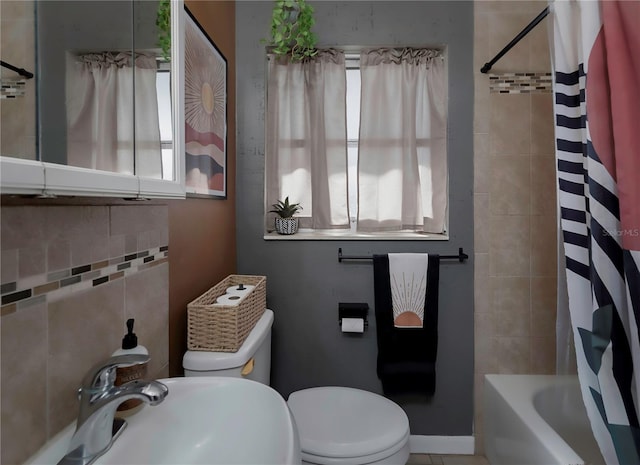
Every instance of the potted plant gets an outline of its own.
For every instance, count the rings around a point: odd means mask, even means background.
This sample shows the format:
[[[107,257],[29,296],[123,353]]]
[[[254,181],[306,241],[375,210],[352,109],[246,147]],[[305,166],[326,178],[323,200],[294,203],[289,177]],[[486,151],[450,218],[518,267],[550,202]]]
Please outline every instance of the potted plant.
[[[289,56],[292,61],[299,61],[317,54],[316,46],[317,38],[311,30],[315,22],[313,15],[314,11],[312,6],[308,4],[303,0],[276,0],[272,14],[270,45],[274,54],[282,56]]]
[[[159,1],[156,19],[156,25],[158,28],[158,44],[162,51],[162,56],[166,61],[170,61],[171,49],[171,4],[170,0],[159,0]]]
[[[296,233],[298,229],[298,218],[294,218],[293,215],[302,209],[299,203],[291,204],[290,205],[288,195],[284,201],[280,200],[275,204],[272,204],[273,209],[269,211],[275,213],[278,215],[275,219],[275,229],[278,234],[288,235]]]

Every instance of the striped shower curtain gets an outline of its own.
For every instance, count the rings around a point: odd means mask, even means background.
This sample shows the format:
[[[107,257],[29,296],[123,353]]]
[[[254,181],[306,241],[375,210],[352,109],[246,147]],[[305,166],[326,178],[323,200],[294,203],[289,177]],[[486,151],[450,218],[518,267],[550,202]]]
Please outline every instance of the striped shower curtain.
[[[593,430],[607,464],[640,464],[640,352],[638,323],[640,315],[640,1],[556,0],[551,6],[554,30],[553,50],[558,188],[569,303],[581,389]]]

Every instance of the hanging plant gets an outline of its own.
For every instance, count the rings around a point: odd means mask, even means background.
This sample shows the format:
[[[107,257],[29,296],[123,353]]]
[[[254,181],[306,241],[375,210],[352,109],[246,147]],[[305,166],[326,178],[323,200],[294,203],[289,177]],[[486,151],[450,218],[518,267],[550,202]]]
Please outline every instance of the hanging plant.
[[[315,22],[313,15],[314,11],[313,7],[304,0],[276,0],[272,14],[271,31],[271,40],[272,52],[281,56],[288,56],[294,61],[299,61],[317,54],[316,46],[317,38],[311,30]]]
[[[171,5],[170,0],[159,0],[158,11],[157,9],[156,25],[158,28],[158,45],[162,51],[162,55],[165,60],[170,61],[171,47]]]

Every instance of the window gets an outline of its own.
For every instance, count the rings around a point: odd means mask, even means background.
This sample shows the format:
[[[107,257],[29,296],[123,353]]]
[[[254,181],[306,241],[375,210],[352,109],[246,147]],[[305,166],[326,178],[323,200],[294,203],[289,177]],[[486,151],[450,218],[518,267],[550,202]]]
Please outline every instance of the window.
[[[160,131],[162,164],[162,179],[169,180],[174,180],[173,165],[173,140],[171,96],[171,83],[170,62],[159,61],[158,66],[158,70],[156,74],[156,85]]]
[[[447,195],[446,130],[446,82],[442,54],[437,49],[377,49],[350,55],[336,50],[319,54],[315,61],[292,63],[270,56],[267,98],[266,207],[286,197],[305,208],[300,216],[301,231],[311,231],[311,238],[383,238],[420,237],[446,239]],[[270,232],[273,220],[267,213],[265,228]]]
[[[347,155],[348,177],[348,201],[350,224],[350,229],[354,234],[357,229],[358,197],[357,171],[358,169],[358,143],[360,119],[360,76],[359,55],[346,55],[346,102],[347,124]]]

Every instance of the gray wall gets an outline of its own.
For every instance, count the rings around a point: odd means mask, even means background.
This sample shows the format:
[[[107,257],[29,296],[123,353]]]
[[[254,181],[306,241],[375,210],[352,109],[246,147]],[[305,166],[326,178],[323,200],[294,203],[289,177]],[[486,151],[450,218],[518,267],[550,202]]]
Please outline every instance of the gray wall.
[[[388,241],[263,241],[265,50],[259,39],[268,37],[272,2],[240,2],[236,3],[237,103],[238,148],[237,153],[237,240],[239,273],[267,275],[268,305],[275,313],[272,370],[272,386],[286,397],[294,390],[321,385],[348,386],[381,393],[381,386],[376,374],[376,327],[373,312],[373,271],[371,262],[337,262],[337,251],[340,246],[345,254],[365,255],[393,252],[423,252],[455,254],[460,246],[473,258],[473,170],[472,147],[473,83],[473,3],[464,1],[434,2],[389,1],[313,2],[320,46],[377,45],[447,46],[449,73],[450,240],[446,242]],[[409,415],[413,435],[472,435],[473,403],[473,264],[471,259],[465,263],[445,262],[441,265],[439,339],[436,393],[434,397],[394,397]],[[338,330],[338,302],[368,302],[371,308],[368,329],[364,335],[345,335]]]

